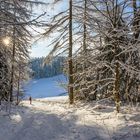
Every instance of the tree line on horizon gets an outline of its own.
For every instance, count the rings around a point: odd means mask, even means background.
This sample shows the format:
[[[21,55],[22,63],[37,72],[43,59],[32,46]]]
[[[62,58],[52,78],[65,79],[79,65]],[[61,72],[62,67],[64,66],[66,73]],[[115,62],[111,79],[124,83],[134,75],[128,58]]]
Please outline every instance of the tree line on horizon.
[[[45,57],[41,57],[33,58],[29,61],[29,66],[31,70],[30,73],[30,77],[34,79],[46,78],[51,77],[62,74],[65,74],[63,73],[63,69],[65,58],[66,57],[59,56],[57,57],[56,58],[52,60],[50,64],[47,64],[43,65]]]

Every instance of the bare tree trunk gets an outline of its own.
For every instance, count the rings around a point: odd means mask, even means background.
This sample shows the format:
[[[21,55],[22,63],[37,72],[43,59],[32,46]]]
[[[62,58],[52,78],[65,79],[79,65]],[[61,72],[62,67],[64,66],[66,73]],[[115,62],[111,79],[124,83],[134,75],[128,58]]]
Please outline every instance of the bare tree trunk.
[[[20,87],[20,69],[19,71],[18,83],[17,96],[17,104],[16,102],[17,106],[19,103],[19,99]]]
[[[16,50],[15,46],[16,48],[15,37],[15,25],[13,25],[13,40],[12,53],[12,61],[11,74],[10,87],[10,102],[14,101],[13,100],[13,89],[14,75],[14,69],[15,55],[15,50],[16,52],[15,48]]]
[[[139,32],[138,27],[139,29],[139,20],[138,16],[140,16],[138,13],[137,2],[137,0],[133,0],[133,13],[134,19],[133,23],[134,33],[135,40],[136,42],[138,38],[140,33]]]
[[[69,94],[69,100],[70,104],[73,104],[74,102],[74,96],[73,92],[74,94],[73,89],[73,68],[72,53],[73,46],[72,39],[72,0],[69,0],[69,58],[68,62],[69,68],[69,86],[68,90]]]
[[[83,37],[84,35],[83,40],[83,50],[86,56],[87,47],[86,43],[87,31],[86,26],[87,14],[86,16],[87,10],[87,0],[85,0],[84,7],[84,33]]]
[[[140,36],[140,7],[139,9],[138,4],[139,0],[133,0],[133,17],[134,15],[133,22],[134,36],[134,44],[137,44],[138,41]],[[132,54],[134,58],[134,65],[137,66],[138,70],[140,68],[139,65],[140,64],[136,61],[139,59],[139,52],[138,51],[134,51],[136,52],[132,52],[134,53]],[[138,83],[135,82],[135,85],[132,86],[135,88],[135,92],[138,93]]]
[[[83,56],[84,60],[83,64],[84,62],[83,67],[83,71],[84,73],[83,78],[85,82],[85,84],[84,85],[87,91],[84,93],[85,98],[89,97],[88,92],[89,94],[87,87],[86,82],[87,84],[87,75],[86,71],[87,65],[87,39],[86,41],[87,37],[87,29],[86,25],[87,17],[87,0],[84,0],[84,9],[83,24]]]
[[[129,96],[129,77],[127,73],[126,77],[126,81],[125,92],[125,97],[128,103],[130,103]]]
[[[119,64],[120,63],[116,62],[115,75],[116,73],[115,78],[115,89],[114,98],[116,106],[116,110],[119,114],[120,108],[120,98],[119,89],[120,85],[119,78],[120,80],[119,73]]]

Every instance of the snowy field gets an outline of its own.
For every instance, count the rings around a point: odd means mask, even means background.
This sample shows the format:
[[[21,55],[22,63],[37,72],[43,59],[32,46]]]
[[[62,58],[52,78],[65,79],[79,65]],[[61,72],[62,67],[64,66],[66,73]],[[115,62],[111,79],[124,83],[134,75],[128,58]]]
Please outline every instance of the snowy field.
[[[114,106],[110,105],[103,103],[98,104],[94,102],[86,104],[87,103],[77,103],[73,106],[69,106],[67,97],[56,97],[41,99],[37,99],[33,101],[32,105],[29,104],[29,101],[24,101],[20,103],[20,106],[12,107],[11,115],[7,115],[4,111],[0,111],[0,140],[140,140],[140,112],[139,108],[122,107],[121,113],[117,114],[114,111]]]
[[[62,87],[61,88],[60,84],[67,83],[67,80],[65,76],[63,75],[59,75],[57,76],[51,77],[51,78],[35,79],[29,82],[25,87],[25,93],[26,97],[28,96],[32,96],[34,98],[39,98],[52,97],[56,96],[67,95],[67,91]]]

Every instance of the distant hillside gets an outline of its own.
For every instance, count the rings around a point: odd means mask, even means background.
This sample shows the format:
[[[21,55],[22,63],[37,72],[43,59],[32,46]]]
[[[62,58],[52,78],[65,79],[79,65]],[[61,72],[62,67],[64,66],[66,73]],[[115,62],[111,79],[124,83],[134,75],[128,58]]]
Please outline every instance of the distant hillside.
[[[30,67],[32,71],[31,73],[31,77],[35,79],[46,78],[58,75],[63,73],[63,69],[64,59],[66,58],[62,57],[56,57],[50,64],[43,66],[44,57],[40,57],[42,58],[35,58],[31,59],[30,63]]]

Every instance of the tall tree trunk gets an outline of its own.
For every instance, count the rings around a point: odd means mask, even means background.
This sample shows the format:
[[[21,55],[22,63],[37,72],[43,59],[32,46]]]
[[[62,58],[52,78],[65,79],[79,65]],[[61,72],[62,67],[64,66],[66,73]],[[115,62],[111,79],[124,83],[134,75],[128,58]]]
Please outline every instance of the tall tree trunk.
[[[120,81],[119,70],[119,64],[120,63],[116,62],[115,75],[115,89],[114,98],[116,106],[116,110],[119,114],[120,108],[120,97],[119,90],[120,84],[119,79]]]
[[[15,25],[13,25],[13,40],[12,53],[12,60],[11,64],[12,62],[11,70],[11,74],[10,87],[10,102],[14,101],[13,100],[13,90],[14,76],[14,70],[15,56],[16,47],[15,38]]]
[[[74,102],[74,95],[73,92],[74,94],[73,89],[73,80],[74,82],[73,77],[73,67],[72,52],[73,48],[72,37],[72,0],[69,0],[69,58],[68,62],[69,68],[69,86],[68,90],[69,94],[69,100],[70,104],[73,104]]]
[[[97,94],[98,90],[97,92],[98,86],[99,83],[97,82],[97,84],[96,84],[94,89],[95,91],[93,96],[93,100],[96,100],[97,98]],[[96,81],[100,81],[99,80],[99,73],[97,71]]]
[[[20,68],[19,71],[18,83],[17,96],[17,106],[19,104],[19,100],[20,88]]]
[[[125,89],[125,97],[127,102],[130,103],[130,99],[129,101],[130,98],[129,95],[130,97],[129,92],[129,85],[130,81],[129,80],[130,78],[128,74],[126,76],[126,81],[125,86],[126,84]]]
[[[83,56],[84,60],[83,64],[84,62],[83,67],[83,74],[84,72],[83,78],[85,82],[84,86],[86,86],[83,88],[86,88],[86,92],[84,94],[85,98],[89,97],[88,92],[89,94],[88,89],[86,84],[87,82],[87,75],[86,71],[87,65],[87,39],[86,41],[87,37],[87,29],[86,25],[87,17],[87,0],[84,0],[84,9],[83,24]]]
[[[83,42],[83,50],[85,55],[86,55],[87,47],[86,41],[87,33],[86,23],[87,17],[86,12],[87,14],[87,0],[85,0],[84,3],[84,17],[83,21],[84,19],[83,27],[84,25],[84,29]]]
[[[138,0],[133,0],[133,14],[134,18],[133,23],[134,32],[135,42],[136,42],[138,38],[140,33],[139,32],[138,27],[139,29],[139,21],[140,21],[138,17],[139,15],[140,17],[140,14],[138,14],[137,1]]]
[[[133,0],[133,16],[134,16],[133,20],[134,18],[133,22],[134,36],[134,44],[137,44],[138,38],[139,40],[140,32],[140,7],[139,9],[138,4],[139,0]],[[137,68],[138,70],[140,68],[139,65],[138,58],[139,60],[139,54],[138,50],[136,51],[134,51],[132,55],[134,57],[133,60],[134,62],[133,63]],[[135,85],[131,85],[133,86],[134,89],[135,87],[135,92],[138,93],[138,84],[139,83],[135,82]]]

